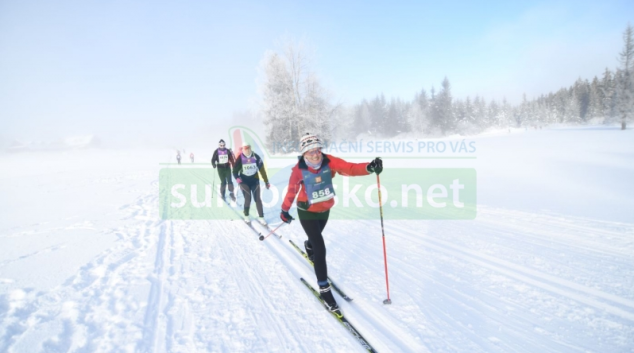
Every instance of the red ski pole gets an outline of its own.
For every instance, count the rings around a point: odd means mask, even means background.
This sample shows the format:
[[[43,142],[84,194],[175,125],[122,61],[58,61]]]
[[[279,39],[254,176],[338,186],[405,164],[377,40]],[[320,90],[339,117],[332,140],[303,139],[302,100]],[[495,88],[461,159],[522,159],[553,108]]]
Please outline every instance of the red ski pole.
[[[389,287],[388,270],[386,250],[385,235],[384,231],[383,218],[382,204],[381,195],[381,190],[379,174],[377,174],[377,179],[378,193],[380,212],[381,225],[383,245],[384,258],[385,270],[386,281],[387,295],[387,299],[382,302],[385,304],[391,304],[391,301],[389,293]]]
[[[259,240],[263,241],[276,231],[282,226],[287,223],[283,222],[281,224],[274,229],[267,235],[266,236],[260,235]]]

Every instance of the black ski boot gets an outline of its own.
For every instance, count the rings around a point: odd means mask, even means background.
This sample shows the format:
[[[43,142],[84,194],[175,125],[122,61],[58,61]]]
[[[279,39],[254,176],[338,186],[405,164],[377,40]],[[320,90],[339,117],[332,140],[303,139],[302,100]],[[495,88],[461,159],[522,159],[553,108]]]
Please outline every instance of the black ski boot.
[[[304,243],[305,248],[308,259],[312,262],[314,262],[314,254],[312,246],[309,241],[310,240],[306,240]]]
[[[332,293],[330,284],[329,283],[325,285],[324,286],[320,285],[319,286],[320,297],[322,298],[326,307],[329,311],[337,313],[338,315],[342,315]]]

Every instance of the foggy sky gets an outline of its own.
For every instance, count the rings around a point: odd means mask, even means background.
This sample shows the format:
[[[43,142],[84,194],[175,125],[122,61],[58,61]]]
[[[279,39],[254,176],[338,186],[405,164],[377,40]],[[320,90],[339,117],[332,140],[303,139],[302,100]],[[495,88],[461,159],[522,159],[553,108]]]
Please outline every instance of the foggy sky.
[[[214,144],[230,124],[234,113],[257,109],[258,66],[266,50],[280,50],[279,39],[285,36],[304,40],[314,53],[312,66],[337,101],[350,105],[379,94],[409,100],[422,89],[438,88],[445,75],[451,80],[454,98],[481,97],[518,103],[526,92],[528,99],[572,85],[577,78],[589,79],[617,66],[624,28],[634,21],[634,4],[630,1],[491,2],[475,3],[401,2],[387,6],[384,2],[325,2],[302,4],[291,1],[258,2],[148,1],[131,3],[124,1],[101,2],[57,1],[0,1],[0,142],[14,139],[51,139],[83,134],[95,134],[105,141],[149,143],[213,139]]]

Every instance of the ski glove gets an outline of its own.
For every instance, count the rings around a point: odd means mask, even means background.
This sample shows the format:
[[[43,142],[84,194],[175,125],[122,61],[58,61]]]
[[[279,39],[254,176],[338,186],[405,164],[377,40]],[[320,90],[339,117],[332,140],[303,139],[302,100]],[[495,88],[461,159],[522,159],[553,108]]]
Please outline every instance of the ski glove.
[[[366,168],[369,173],[376,173],[377,175],[381,173],[383,169],[381,157],[377,157],[368,164]]]
[[[238,184],[241,184],[242,182],[241,178],[237,177],[239,178],[236,178],[236,180]]]
[[[268,183],[265,183],[265,184],[267,191],[270,187],[270,183],[266,182]]]
[[[280,215],[281,220],[286,223],[290,224],[293,219],[294,221],[294,218],[287,212],[289,211],[283,211],[283,209]]]

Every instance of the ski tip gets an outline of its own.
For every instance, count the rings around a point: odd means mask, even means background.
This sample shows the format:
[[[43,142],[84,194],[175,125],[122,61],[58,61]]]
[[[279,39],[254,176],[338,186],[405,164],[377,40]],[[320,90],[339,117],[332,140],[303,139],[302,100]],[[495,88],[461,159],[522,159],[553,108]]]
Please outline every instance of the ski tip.
[[[347,297],[342,298],[348,302],[352,302],[353,300],[354,299],[349,297],[345,296]]]

